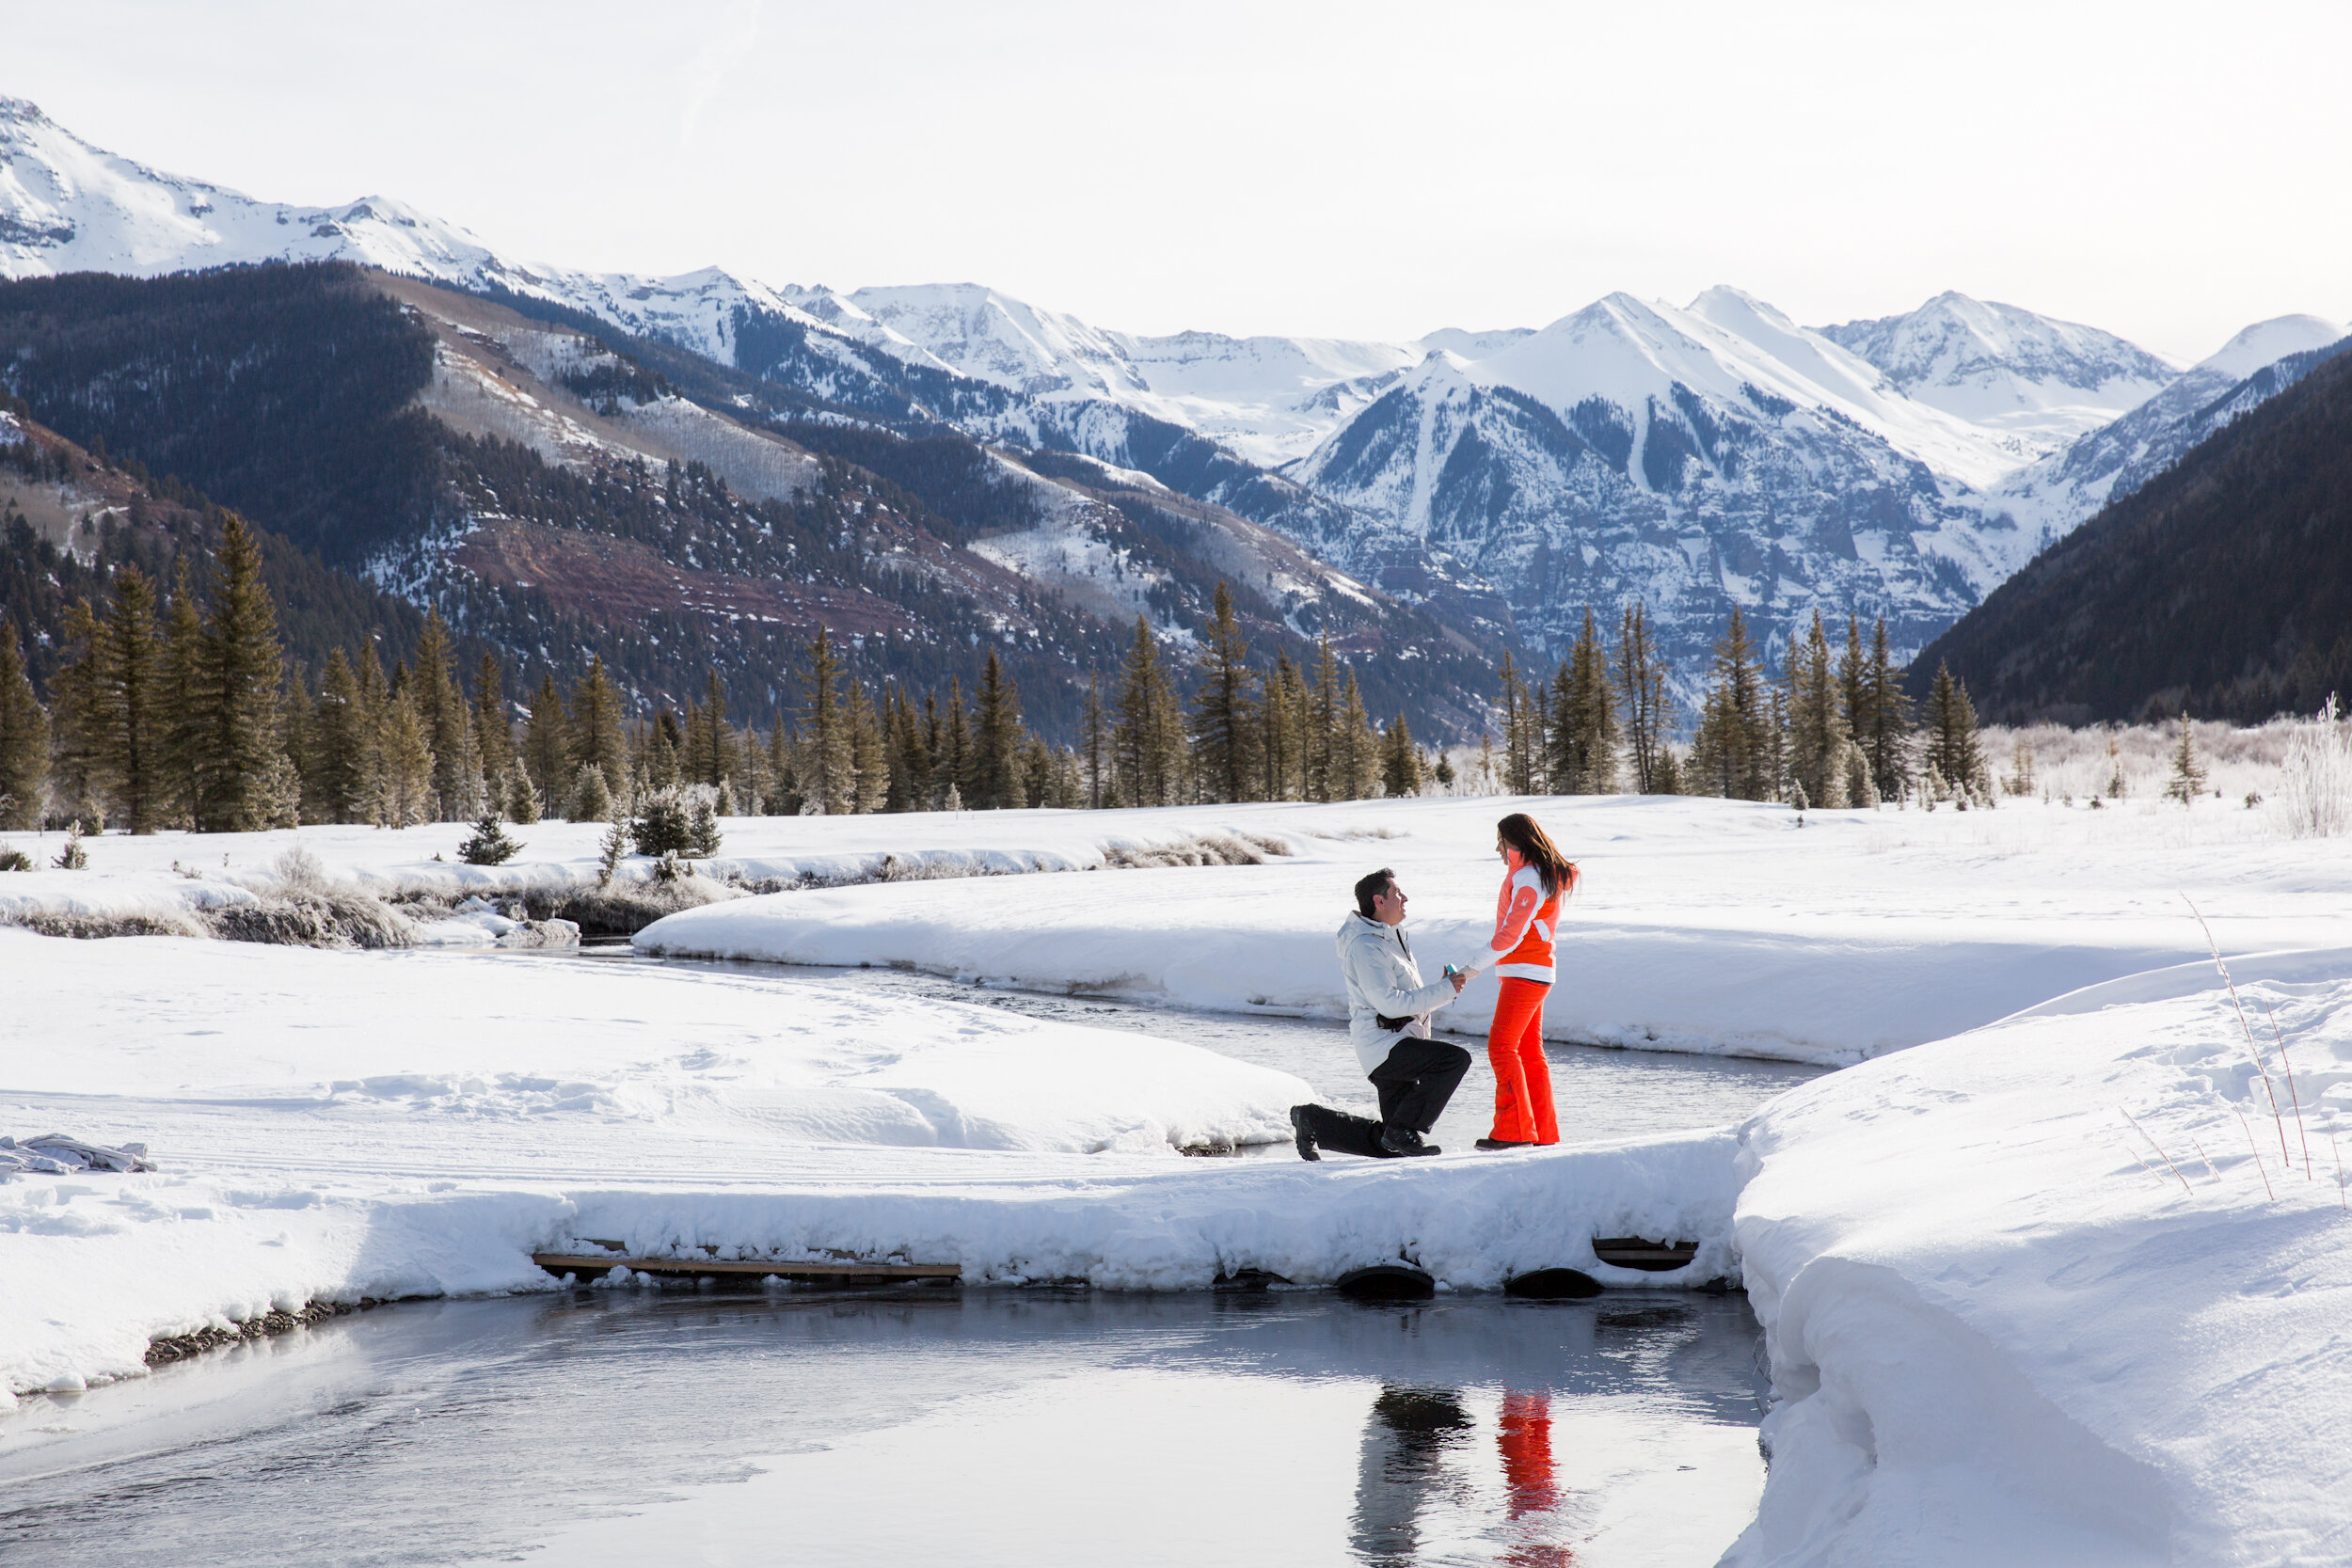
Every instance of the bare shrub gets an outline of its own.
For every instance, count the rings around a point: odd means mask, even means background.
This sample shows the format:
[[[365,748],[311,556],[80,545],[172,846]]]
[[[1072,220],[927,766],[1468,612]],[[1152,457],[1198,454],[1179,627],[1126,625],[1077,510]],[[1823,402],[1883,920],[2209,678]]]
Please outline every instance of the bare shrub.
[[[324,863],[309,846],[296,842],[278,856],[272,869],[284,889],[321,892],[329,886],[329,878]]]
[[[2352,828],[2352,725],[2344,721],[2332,693],[2322,710],[2310,721],[2296,721],[2290,736],[2272,808],[2284,830],[2294,837],[2333,837]]]

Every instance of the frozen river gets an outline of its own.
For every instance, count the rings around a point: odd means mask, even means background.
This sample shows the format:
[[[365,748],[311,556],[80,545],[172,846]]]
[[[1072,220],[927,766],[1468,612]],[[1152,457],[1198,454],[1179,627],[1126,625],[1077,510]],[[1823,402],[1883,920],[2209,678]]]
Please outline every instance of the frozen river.
[[[1195,1563],[1222,1558],[1288,1563],[1710,1563],[1746,1523],[1761,1486],[1756,1327],[1742,1299],[1664,1292],[1560,1304],[1458,1297],[1418,1307],[1359,1307],[1321,1291],[1136,1294],[912,1288],[888,1295],[580,1291],[545,1297],[420,1303],[378,1309],[79,1397],[28,1402],[0,1445],[0,1560],[204,1568],[269,1564],[880,1562],[936,1558],[972,1564]]]

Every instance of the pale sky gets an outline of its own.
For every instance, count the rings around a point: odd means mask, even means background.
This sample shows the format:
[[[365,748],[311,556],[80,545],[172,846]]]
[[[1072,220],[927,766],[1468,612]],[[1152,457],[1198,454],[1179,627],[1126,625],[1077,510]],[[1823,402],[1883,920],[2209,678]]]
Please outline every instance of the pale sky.
[[[24,96],[95,145],[266,198],[322,204],[383,193],[463,225],[509,255],[569,265],[667,274],[715,263],[773,284],[978,281],[1105,327],[1409,339],[1441,326],[1540,325],[1614,290],[1681,303],[1719,281],[1746,289],[1811,325],[1903,310],[1947,288],[2101,326],[2187,362],[2249,322],[2293,311],[2352,317],[2351,4],[230,4],[0,0],[0,91]]]

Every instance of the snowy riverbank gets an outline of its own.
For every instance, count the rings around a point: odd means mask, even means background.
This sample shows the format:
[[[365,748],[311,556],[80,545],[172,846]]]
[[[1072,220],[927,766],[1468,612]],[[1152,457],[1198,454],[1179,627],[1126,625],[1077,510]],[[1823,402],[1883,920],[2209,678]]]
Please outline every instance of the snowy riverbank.
[[[153,938],[79,942],[0,930],[0,965],[14,980],[0,1117],[30,1132],[58,1127],[151,1146],[155,1173],[23,1178],[0,1184],[0,1375],[16,1393],[136,1373],[149,1340],[318,1301],[549,1287],[528,1254],[597,1237],[646,1255],[710,1246],[784,1260],[837,1254],[960,1263],[973,1282],[1077,1278],[1108,1288],[1197,1288],[1248,1267],[1311,1283],[1404,1254],[1462,1288],[1492,1288],[1518,1269],[1565,1263],[1622,1285],[1720,1277],[1728,1272],[1733,1140],[1723,1131],[1500,1161],[1444,1160],[1412,1169],[1374,1162],[1182,1159],[1178,1148],[1286,1143],[1288,1105],[1313,1097],[1299,1079],[1148,1035],[1074,1028],[976,1006],[866,996],[774,979],[516,955],[351,953]],[[1595,1262],[1591,1239],[1628,1233],[1702,1241],[1701,1256],[1677,1275],[1639,1275]]]
[[[2181,961],[2204,950],[2185,891],[2240,951],[2352,943],[2352,843],[2278,839],[2264,814],[2201,800],[2194,811],[2148,801],[2095,811],[2023,800],[1991,812],[1816,812],[1723,800],[1588,799],[1223,807],[1223,828],[1286,840],[1294,852],[1262,865],[1156,869],[1036,885],[1000,879],[955,887],[890,882],[732,900],[664,918],[635,938],[641,952],[827,964],[886,963],[1044,989],[1129,994],[1201,1009],[1340,1016],[1344,1009],[1330,945],[1357,874],[1392,865],[1412,899],[1411,936],[1426,965],[1468,958],[1491,930],[1494,821],[1506,809],[1534,810],[1585,874],[1562,927],[1561,978],[1545,1014],[1551,1037],[1643,1049],[1730,1053],[1836,1066],[1952,1034],[2083,986]],[[1438,1018],[1441,1028],[1483,1034],[1497,990],[1489,974]],[[1113,821],[1185,819],[1185,813],[1117,813]]]

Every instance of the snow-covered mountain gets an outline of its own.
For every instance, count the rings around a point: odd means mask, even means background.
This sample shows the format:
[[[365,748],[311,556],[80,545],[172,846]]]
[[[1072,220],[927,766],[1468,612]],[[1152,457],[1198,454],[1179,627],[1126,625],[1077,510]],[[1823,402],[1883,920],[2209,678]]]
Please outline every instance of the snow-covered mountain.
[[[2187,373],[2108,333],[1947,293],[1903,315],[1810,329],[1736,288],[1711,288],[1683,308],[1614,293],[1541,329],[1439,330],[1414,341],[1117,332],[974,283],[856,289],[766,285],[714,268],[663,278],[524,263],[458,229],[381,198],[324,209],[271,204],[96,150],[19,100],[0,99],[0,276],[87,269],[150,275],[246,261],[343,259],[462,289],[559,306],[785,388],[809,417],[953,425],[982,441],[1105,463],[1279,531],[1360,581],[1417,602],[1479,635],[1509,627],[1554,655],[1583,609],[1642,595],[1677,653],[1694,661],[1734,602],[1775,642],[1808,611],[1884,613],[1904,651],[1924,642],[2058,534],[2165,463],[2269,385],[2247,375],[2335,338],[2338,328],[2308,317],[2263,325]]]
[[[467,230],[382,196],[326,208],[261,201],[230,189],[162,171],[91,147],[24,99],[0,97],[0,277],[13,278],[81,271],[152,276],[235,263],[342,260],[473,292],[507,292],[580,309],[637,335],[659,338],[732,364],[739,320],[746,312],[818,325],[775,292],[712,267],[663,279],[538,266],[502,255]]]
[[[2314,316],[2293,314],[2250,325],[2153,396],[2108,424],[2086,433],[2069,446],[2003,480],[1989,499],[2018,521],[2024,535],[2047,543],[2070,531],[2110,501],[2131,494],[2227,422],[2290,385],[2309,364],[2299,364],[2343,340],[2344,326]]]
[[[1285,473],[1383,522],[1375,549],[1414,543],[1470,565],[1504,591],[1522,633],[1557,652],[1590,605],[1605,614],[1632,598],[1645,600],[1671,652],[1692,673],[1732,604],[1743,606],[1776,642],[1804,612],[1885,614],[1897,642],[1914,646],[1970,605],[2009,568],[2010,526],[1907,447],[1965,460],[1968,437],[1957,420],[1915,416],[1866,363],[1743,294],[1715,289],[1687,311],[1613,294],[1481,361],[1438,351]]]
[[[2038,459],[2119,417],[2168,387],[2180,373],[2178,367],[2110,333],[1948,291],[1909,313],[1823,327],[1823,335],[1880,369],[1905,397],[2010,438],[2004,446],[2017,465]]]

